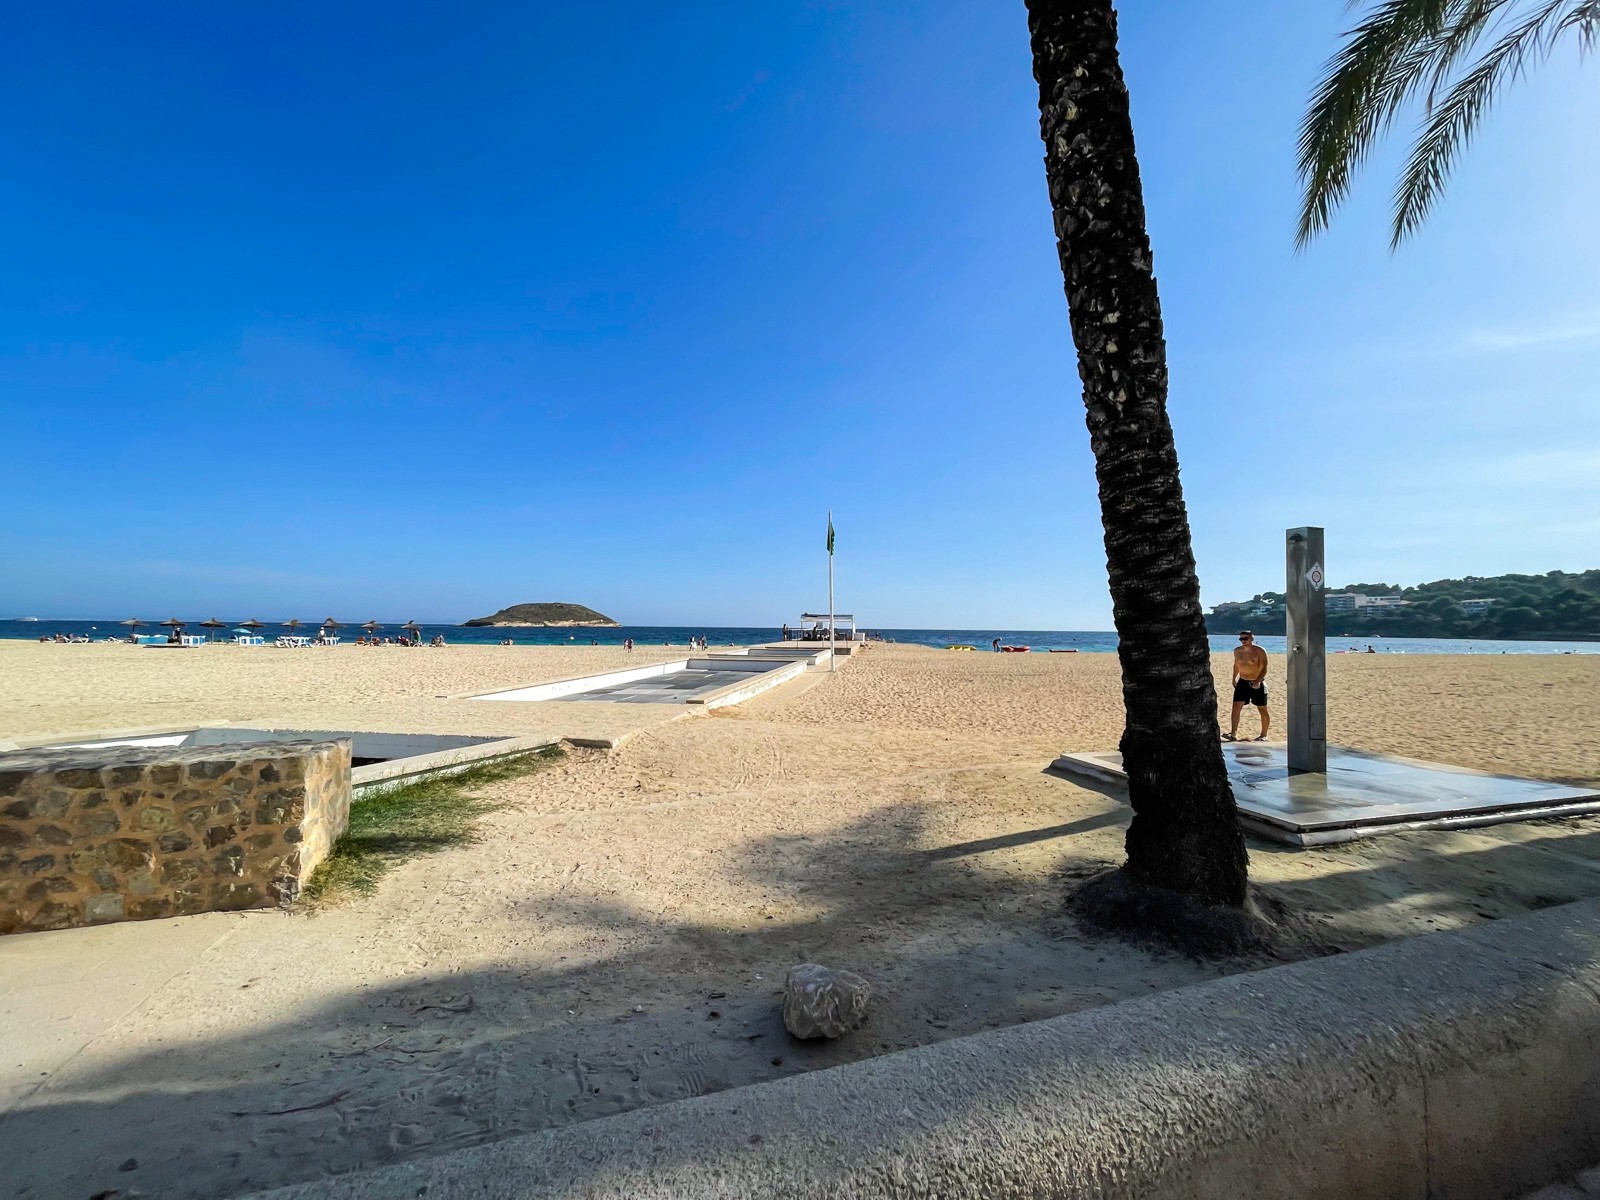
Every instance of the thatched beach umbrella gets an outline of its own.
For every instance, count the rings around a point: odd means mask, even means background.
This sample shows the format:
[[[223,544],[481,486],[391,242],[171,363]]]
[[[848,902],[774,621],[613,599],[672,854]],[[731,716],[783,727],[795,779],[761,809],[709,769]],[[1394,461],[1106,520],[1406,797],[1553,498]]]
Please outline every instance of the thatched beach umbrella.
[[[138,619],[129,619],[120,622],[121,625],[128,626],[135,634],[139,626],[146,623]]]
[[[288,628],[292,630],[297,630],[303,623],[296,619],[291,619],[282,623],[282,627]]]
[[[322,622],[322,626],[325,628],[339,628],[343,626],[333,618],[329,617]]]
[[[252,630],[258,630],[266,627],[266,624],[255,619],[240,622],[240,628]]]
[[[180,630],[185,627],[187,623],[176,618],[171,618],[158,623],[162,626],[170,627],[176,630]]]
[[[370,620],[359,627],[370,632],[384,628],[382,624],[374,620]]]
[[[200,627],[212,630],[227,628],[227,623],[219,620],[214,617],[198,623]]]
[[[420,640],[421,632],[421,628],[415,621],[407,621],[401,628],[407,631],[415,638]]]

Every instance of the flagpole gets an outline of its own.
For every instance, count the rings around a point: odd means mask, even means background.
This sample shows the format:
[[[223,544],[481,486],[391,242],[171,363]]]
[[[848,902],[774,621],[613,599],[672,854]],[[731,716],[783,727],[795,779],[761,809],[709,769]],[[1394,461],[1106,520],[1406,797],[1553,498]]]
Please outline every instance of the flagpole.
[[[828,513],[828,578],[830,657],[830,671],[836,670],[836,651],[834,605],[834,570],[833,547],[833,529],[830,509]]]

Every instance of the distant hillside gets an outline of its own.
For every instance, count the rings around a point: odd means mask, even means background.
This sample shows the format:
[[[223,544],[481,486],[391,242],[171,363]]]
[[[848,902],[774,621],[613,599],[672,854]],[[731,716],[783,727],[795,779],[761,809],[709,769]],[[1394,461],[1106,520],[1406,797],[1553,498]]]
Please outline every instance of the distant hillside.
[[[1600,569],[1577,573],[1554,571],[1541,575],[1509,575],[1440,580],[1409,587],[1380,583],[1329,586],[1325,595],[1327,634],[1334,635],[1550,640],[1600,639]],[[1230,633],[1246,627],[1258,633],[1282,634],[1285,626],[1284,594],[1266,591],[1247,601],[1220,603],[1205,617],[1209,632]]]
[[[583,605],[557,602],[515,604],[490,616],[468,620],[462,624],[469,627],[498,626],[617,626],[618,622]]]

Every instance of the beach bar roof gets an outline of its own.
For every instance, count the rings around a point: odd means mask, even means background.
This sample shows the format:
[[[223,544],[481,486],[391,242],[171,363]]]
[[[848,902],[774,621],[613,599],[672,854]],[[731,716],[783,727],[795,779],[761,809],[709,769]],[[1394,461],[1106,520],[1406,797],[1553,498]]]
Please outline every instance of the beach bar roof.
[[[836,639],[852,643],[856,637],[856,622],[852,613],[834,613],[832,617]],[[801,615],[802,626],[808,623],[813,623],[824,628],[830,619],[828,612],[818,613],[807,612]]]

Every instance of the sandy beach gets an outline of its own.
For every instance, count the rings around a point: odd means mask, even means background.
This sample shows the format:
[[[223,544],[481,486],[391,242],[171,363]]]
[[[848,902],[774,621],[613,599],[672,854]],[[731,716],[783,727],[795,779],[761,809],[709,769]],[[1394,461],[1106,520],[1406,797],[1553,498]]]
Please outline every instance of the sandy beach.
[[[222,1196],[627,1110],[1195,983],[1225,970],[1085,939],[1059,909],[1067,880],[1119,860],[1128,811],[1116,789],[1083,787],[1046,769],[1060,752],[1113,748],[1121,727],[1118,664],[1113,655],[994,655],[875,645],[833,674],[813,673],[735,708],[681,720],[631,713],[637,734],[615,751],[574,751],[545,771],[494,784],[480,842],[405,862],[371,897],[319,912],[219,914],[0,939],[0,974],[7,988],[58,989],[64,1011],[88,989],[112,997],[43,1073],[1,1060],[0,1181],[13,1194],[84,1196],[115,1186],[166,1196]],[[657,706],[488,704],[447,697],[619,666],[614,647],[147,651],[126,647],[0,643],[0,739],[208,719],[398,730],[523,733],[612,720],[594,709]],[[1252,877],[1314,924],[1327,951],[1518,914],[1600,892],[1600,818],[1390,836],[1312,852],[1252,842]],[[1330,738],[1348,746],[1539,778],[1600,782],[1600,657],[1350,655],[1329,658]],[[881,993],[869,1025],[837,1044],[798,1044],[783,1032],[776,1001],[787,966],[810,959],[861,971]],[[1281,699],[1283,662],[1275,657],[1268,687]]]

